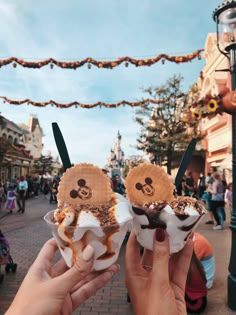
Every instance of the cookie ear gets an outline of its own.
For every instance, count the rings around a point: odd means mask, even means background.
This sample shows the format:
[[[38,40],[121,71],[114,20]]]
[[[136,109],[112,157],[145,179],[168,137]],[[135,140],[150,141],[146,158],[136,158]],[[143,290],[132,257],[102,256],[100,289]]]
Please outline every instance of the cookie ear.
[[[145,183],[149,185],[153,184],[152,183],[152,179],[150,177],[146,177],[148,178],[145,178]]]
[[[74,199],[78,197],[78,192],[75,190],[71,190],[70,193],[70,197]]]
[[[136,185],[135,186],[137,190],[142,190],[143,186],[141,183],[136,183]]]
[[[79,187],[84,187],[86,185],[86,181],[83,179],[79,179],[77,183]]]

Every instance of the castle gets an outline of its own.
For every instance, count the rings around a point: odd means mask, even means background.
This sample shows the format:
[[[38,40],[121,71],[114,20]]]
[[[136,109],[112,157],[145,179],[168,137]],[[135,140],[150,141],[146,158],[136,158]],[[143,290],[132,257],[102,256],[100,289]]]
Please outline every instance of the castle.
[[[108,161],[105,167],[105,168],[108,172],[110,176],[111,177],[112,177],[118,174],[120,176],[122,176],[125,161],[123,149],[122,151],[121,146],[121,140],[122,138],[120,132],[118,131],[114,146],[113,147],[110,152],[110,156],[108,157]]]

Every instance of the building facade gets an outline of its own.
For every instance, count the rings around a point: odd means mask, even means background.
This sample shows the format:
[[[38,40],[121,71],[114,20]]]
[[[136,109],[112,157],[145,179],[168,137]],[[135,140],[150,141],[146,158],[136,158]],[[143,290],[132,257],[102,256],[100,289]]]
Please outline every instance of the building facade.
[[[1,115],[0,136],[1,141],[0,145],[1,157],[0,171],[1,181],[5,182],[7,180],[12,180],[15,176],[17,177],[21,175],[27,175],[29,172],[33,159],[33,158],[29,150],[27,150],[23,143],[23,139],[24,131],[16,124],[2,116]]]
[[[40,126],[38,118],[35,116],[31,116],[28,120],[28,124],[26,125],[22,123],[17,125],[23,130],[23,138],[22,140],[26,148],[26,150],[29,150],[34,159],[36,159],[40,158],[42,154],[43,144],[42,140],[44,135],[41,127]]]
[[[223,113],[222,115],[218,115],[211,119],[205,118],[201,120],[201,130],[205,136],[202,142],[202,145],[206,152],[205,169],[205,173],[211,171],[212,167],[215,167],[223,172],[226,176],[229,182],[231,179],[232,159],[231,155],[232,145],[232,118],[230,114]],[[216,44],[217,42],[215,33],[209,33],[206,39],[204,56],[206,61],[205,65],[197,82],[199,90],[201,90],[201,96],[203,97],[208,94],[214,95],[218,95],[221,89],[225,87],[230,87],[231,85],[230,73],[224,70],[229,68],[228,59],[219,52]]]
[[[3,183],[7,180],[12,181],[13,177],[18,177],[21,175],[25,176],[30,175],[34,161],[42,155],[43,143],[42,145],[43,132],[41,128],[39,123],[38,118],[33,116],[29,118],[27,125],[23,124],[17,124],[13,122],[2,116],[1,115],[0,134],[0,179]]]

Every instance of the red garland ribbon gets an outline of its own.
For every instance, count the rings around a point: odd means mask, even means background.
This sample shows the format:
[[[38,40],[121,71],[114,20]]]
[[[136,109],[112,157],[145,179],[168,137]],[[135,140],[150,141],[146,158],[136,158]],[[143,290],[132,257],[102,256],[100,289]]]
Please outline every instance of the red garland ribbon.
[[[58,61],[52,58],[45,59],[38,62],[30,61],[23,60],[16,57],[12,57],[5,59],[0,60],[0,67],[6,66],[12,63],[15,68],[17,64],[23,67],[31,68],[35,68],[39,69],[50,64],[51,69],[55,65],[58,67],[66,69],[72,69],[76,70],[77,68],[81,67],[87,63],[90,70],[92,64],[93,65],[99,68],[106,68],[111,69],[118,66],[124,62],[127,68],[129,64],[133,64],[137,67],[142,66],[150,66],[156,63],[161,60],[163,65],[166,60],[177,63],[182,63],[189,62],[196,58],[201,59],[201,53],[205,50],[200,49],[188,55],[178,56],[173,56],[165,54],[160,54],[152,58],[143,59],[139,59],[131,58],[127,56],[125,57],[121,57],[113,61],[98,61],[92,58],[86,58],[80,61],[74,61],[70,62],[62,61]]]
[[[167,102],[172,96],[162,100],[146,99],[145,99],[141,101],[134,102],[130,102],[125,100],[115,103],[107,103],[99,101],[99,102],[91,104],[86,104],[75,101],[67,103],[59,103],[55,101],[51,100],[44,102],[36,102],[29,99],[19,100],[20,101],[10,99],[4,96],[0,96],[0,99],[3,99],[3,102],[12,105],[21,105],[27,103],[28,105],[32,105],[38,107],[45,107],[49,105],[54,106],[60,108],[68,108],[73,106],[77,107],[88,108],[93,108],[98,106],[103,107],[101,106],[108,108],[116,108],[120,106],[124,106],[127,105],[132,107],[143,106],[149,103],[155,104],[159,104]]]

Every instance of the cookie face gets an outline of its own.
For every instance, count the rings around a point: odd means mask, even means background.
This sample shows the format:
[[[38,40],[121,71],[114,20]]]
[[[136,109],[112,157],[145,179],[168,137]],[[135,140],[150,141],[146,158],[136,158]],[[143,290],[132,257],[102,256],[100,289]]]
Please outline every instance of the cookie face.
[[[166,201],[170,201],[174,198],[173,194],[174,190],[174,186],[167,174],[161,167],[153,164],[143,163],[136,167],[131,170],[128,174],[126,181],[126,188],[128,197],[131,202],[138,205],[143,205],[146,203],[152,202],[160,200]]]
[[[96,206],[105,204],[110,201],[113,193],[108,177],[103,173],[101,169],[91,164],[82,163],[70,168],[65,172],[61,179],[58,190],[58,194],[57,197],[61,204],[65,203],[76,206],[82,204],[87,204]]]

